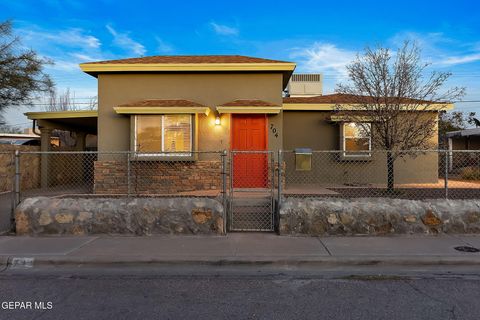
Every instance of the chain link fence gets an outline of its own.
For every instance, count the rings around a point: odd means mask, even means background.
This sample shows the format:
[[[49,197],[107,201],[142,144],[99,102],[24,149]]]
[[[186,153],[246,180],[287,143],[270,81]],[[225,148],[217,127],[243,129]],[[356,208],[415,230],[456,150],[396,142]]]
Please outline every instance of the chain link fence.
[[[237,211],[237,216],[228,216],[232,229],[244,230],[252,229],[242,221],[253,212],[265,226],[261,229],[271,229],[272,223],[270,212],[275,209],[273,199],[281,201],[283,197],[328,197],[351,198],[365,197],[376,198],[381,197],[411,199],[480,199],[480,151],[404,151],[390,163],[387,151],[371,151],[366,153],[346,154],[341,151],[318,151],[299,150],[291,151],[242,153],[237,151],[191,152],[148,153],[120,152],[65,152],[13,151],[0,152],[0,232],[10,231],[13,208],[25,198],[40,196],[57,197],[208,197],[217,198],[230,212]],[[250,210],[253,203],[255,210]]]
[[[307,152],[283,151],[283,188],[282,195],[288,197],[337,197],[342,198],[381,197],[411,199],[436,199],[440,198],[455,199],[467,199],[480,198],[480,151],[428,151],[403,151],[396,154],[391,153],[392,158],[387,151],[381,151],[359,152],[352,155],[341,151],[317,151]]]
[[[148,153],[122,152],[69,152],[21,152],[19,156],[20,168],[19,173],[20,181],[19,199],[38,196],[149,196],[217,197],[223,193],[222,184],[222,176],[225,156],[223,152],[190,152],[186,153],[176,152]]]

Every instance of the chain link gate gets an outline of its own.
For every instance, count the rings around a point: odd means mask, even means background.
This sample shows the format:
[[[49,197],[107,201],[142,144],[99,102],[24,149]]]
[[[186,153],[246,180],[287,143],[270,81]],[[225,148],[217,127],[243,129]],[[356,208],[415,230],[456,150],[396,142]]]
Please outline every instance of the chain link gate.
[[[272,151],[231,151],[230,156],[229,209],[228,229],[231,231],[274,231],[274,211],[275,207],[274,192],[275,183],[274,178],[275,168],[274,155]]]

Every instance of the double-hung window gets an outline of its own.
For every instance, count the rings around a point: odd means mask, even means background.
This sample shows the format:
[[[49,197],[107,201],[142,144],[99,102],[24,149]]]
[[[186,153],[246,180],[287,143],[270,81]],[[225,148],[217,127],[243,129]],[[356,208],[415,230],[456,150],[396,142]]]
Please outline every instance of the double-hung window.
[[[143,155],[174,156],[191,156],[192,149],[192,139],[193,131],[192,120],[193,116],[189,114],[168,114],[164,115],[136,115],[134,121],[135,121],[134,136],[134,150],[139,156]]]
[[[371,157],[371,125],[372,124],[368,123],[347,122],[342,124],[343,134],[342,144],[343,154],[344,157]]]

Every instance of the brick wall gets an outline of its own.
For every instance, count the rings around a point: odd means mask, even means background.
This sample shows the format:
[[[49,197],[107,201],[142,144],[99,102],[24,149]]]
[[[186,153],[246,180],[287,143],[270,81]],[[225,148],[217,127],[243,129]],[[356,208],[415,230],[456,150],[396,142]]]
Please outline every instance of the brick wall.
[[[128,189],[127,188],[127,184],[128,180],[127,175],[127,163],[124,161],[95,161],[94,166],[94,193],[119,194],[126,194]]]
[[[178,162],[172,161],[168,162],[160,161],[132,161],[130,168],[130,192],[133,194],[175,194],[183,192],[187,192],[207,190],[220,190],[222,181],[221,174],[221,161],[206,161]],[[128,176],[127,161],[95,161],[95,193],[118,194],[123,194],[127,193]]]

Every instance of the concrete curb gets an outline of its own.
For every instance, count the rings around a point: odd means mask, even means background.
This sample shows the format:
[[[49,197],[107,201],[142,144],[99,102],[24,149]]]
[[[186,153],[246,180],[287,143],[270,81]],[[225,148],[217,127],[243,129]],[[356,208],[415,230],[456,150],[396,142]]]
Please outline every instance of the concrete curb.
[[[480,265],[480,255],[470,257],[464,256],[347,256],[303,257],[214,257],[185,259],[187,258],[157,257],[115,256],[88,256],[84,257],[62,256],[19,256],[7,258],[0,256],[0,264],[4,262],[8,259],[8,266],[12,266],[12,260],[16,258],[34,258],[33,266],[38,267],[55,266],[88,267],[113,266],[119,267],[126,266],[174,266],[187,265],[192,266],[196,265],[209,266],[299,266],[319,266],[373,266],[377,265],[386,266],[430,266],[434,265],[457,266],[467,266]]]

